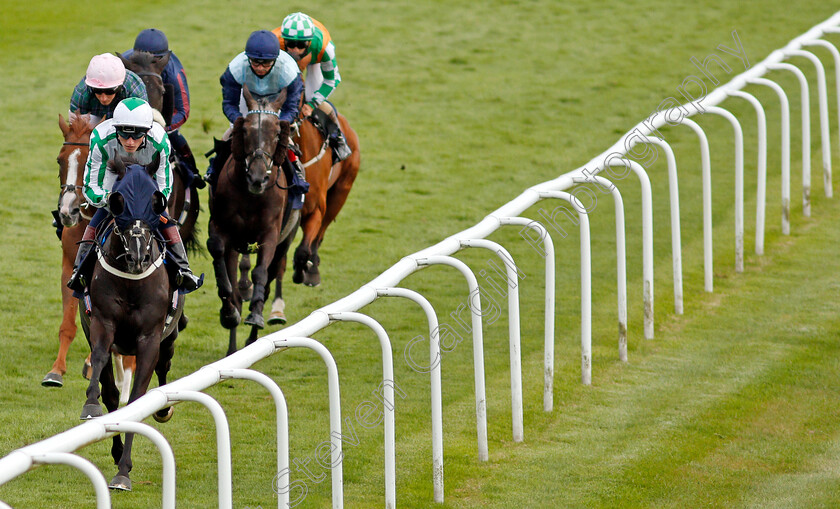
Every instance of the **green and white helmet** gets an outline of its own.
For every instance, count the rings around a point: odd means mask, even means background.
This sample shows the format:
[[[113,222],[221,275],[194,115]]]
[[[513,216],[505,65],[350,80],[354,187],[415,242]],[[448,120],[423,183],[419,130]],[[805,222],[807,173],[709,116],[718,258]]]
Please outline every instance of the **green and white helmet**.
[[[135,97],[123,99],[114,109],[113,124],[116,127],[128,127],[145,130],[149,130],[152,126],[153,122],[153,112],[151,107],[145,100]]]
[[[281,34],[283,39],[292,40],[301,40],[305,41],[312,40],[314,36],[314,24],[309,16],[300,12],[289,14],[283,21],[281,28]]]

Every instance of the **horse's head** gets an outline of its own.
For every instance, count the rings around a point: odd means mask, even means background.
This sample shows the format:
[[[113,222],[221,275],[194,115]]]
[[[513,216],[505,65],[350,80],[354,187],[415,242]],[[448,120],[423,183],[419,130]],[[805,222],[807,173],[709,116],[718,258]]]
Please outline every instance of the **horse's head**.
[[[285,90],[274,97],[254,99],[246,86],[243,86],[243,93],[249,113],[235,122],[231,137],[233,157],[244,166],[246,188],[252,193],[258,195],[264,193],[270,186],[275,185],[280,172],[279,167],[285,156],[284,148],[286,143],[277,143],[282,135],[288,137],[288,123],[279,121],[279,112],[286,98]]]
[[[174,105],[174,90],[167,90],[161,74],[170,60],[170,52],[163,55],[157,55],[148,52],[134,50],[128,59],[118,53],[126,68],[137,74],[145,84],[149,103],[153,108],[161,112],[167,124],[171,121]]]
[[[154,245],[154,233],[160,221],[160,216],[166,208],[166,198],[157,190],[157,186],[151,174],[158,165],[158,159],[156,155],[154,159],[147,167],[132,163],[127,166],[120,160],[109,162],[110,169],[121,176],[114,189],[108,196],[108,206],[115,220],[114,233],[120,241],[122,253],[110,253],[117,259],[124,258],[128,273],[140,274],[154,262],[153,257],[156,253]]]
[[[57,158],[61,190],[58,201],[59,217],[64,227],[73,227],[81,220],[81,207],[83,203],[81,191],[83,182],[84,168],[89,152],[89,141],[93,127],[90,123],[90,115],[79,115],[71,112],[68,123],[60,113],[59,116],[59,126],[65,139]]]

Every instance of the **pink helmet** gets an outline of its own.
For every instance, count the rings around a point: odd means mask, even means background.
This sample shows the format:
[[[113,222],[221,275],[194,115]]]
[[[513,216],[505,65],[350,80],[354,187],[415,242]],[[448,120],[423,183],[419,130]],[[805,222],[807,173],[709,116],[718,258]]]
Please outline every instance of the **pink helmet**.
[[[85,83],[92,88],[115,88],[123,84],[126,74],[126,69],[121,59],[114,55],[109,53],[105,53],[93,57],[90,61],[86,74]]]

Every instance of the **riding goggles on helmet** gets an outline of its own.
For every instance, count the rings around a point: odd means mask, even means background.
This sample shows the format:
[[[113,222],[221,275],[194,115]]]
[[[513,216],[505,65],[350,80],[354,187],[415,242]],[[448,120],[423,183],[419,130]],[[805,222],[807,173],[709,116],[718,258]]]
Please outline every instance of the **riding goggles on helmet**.
[[[119,137],[126,138],[130,138],[136,140],[141,138],[147,134],[148,130],[144,128],[135,126],[120,126],[116,128],[116,132]]]
[[[119,88],[120,87],[108,88],[92,88],[91,86],[91,90],[93,94],[97,95],[101,94],[106,95],[114,95],[118,92]]]
[[[309,47],[311,41],[304,40],[300,40],[284,39],[285,43],[285,47],[291,49],[305,49]]]

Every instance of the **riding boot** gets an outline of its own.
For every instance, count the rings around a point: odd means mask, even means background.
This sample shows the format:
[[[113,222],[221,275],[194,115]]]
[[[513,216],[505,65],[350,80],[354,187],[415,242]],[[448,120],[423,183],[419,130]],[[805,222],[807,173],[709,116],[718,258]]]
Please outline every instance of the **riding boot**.
[[[215,153],[214,157],[210,158],[210,165],[204,177],[205,181],[210,184],[211,188],[214,188],[223,167],[232,152],[231,147],[231,140],[219,140],[214,138],[214,149],[205,155],[209,155]]]
[[[195,276],[190,269],[185,248],[182,241],[167,245],[167,260],[173,263],[175,271],[175,285],[185,293],[189,293],[197,289],[202,286],[204,278],[204,273],[199,277]]]
[[[334,109],[333,109],[328,116],[329,120],[327,123],[326,127],[330,141],[330,145],[335,153],[337,161],[342,161],[351,155],[352,151],[348,145],[344,136],[341,130],[337,114]]]
[[[197,168],[196,162],[188,143],[185,143],[184,145],[177,149],[177,153],[184,166],[194,175],[199,178],[192,179],[197,189],[203,189],[206,185],[200,174],[199,170]]]
[[[92,241],[83,241],[79,246],[74,264],[73,271],[67,283],[67,287],[76,292],[82,293],[88,284],[85,277],[84,263],[88,255],[93,248],[95,243]]]

